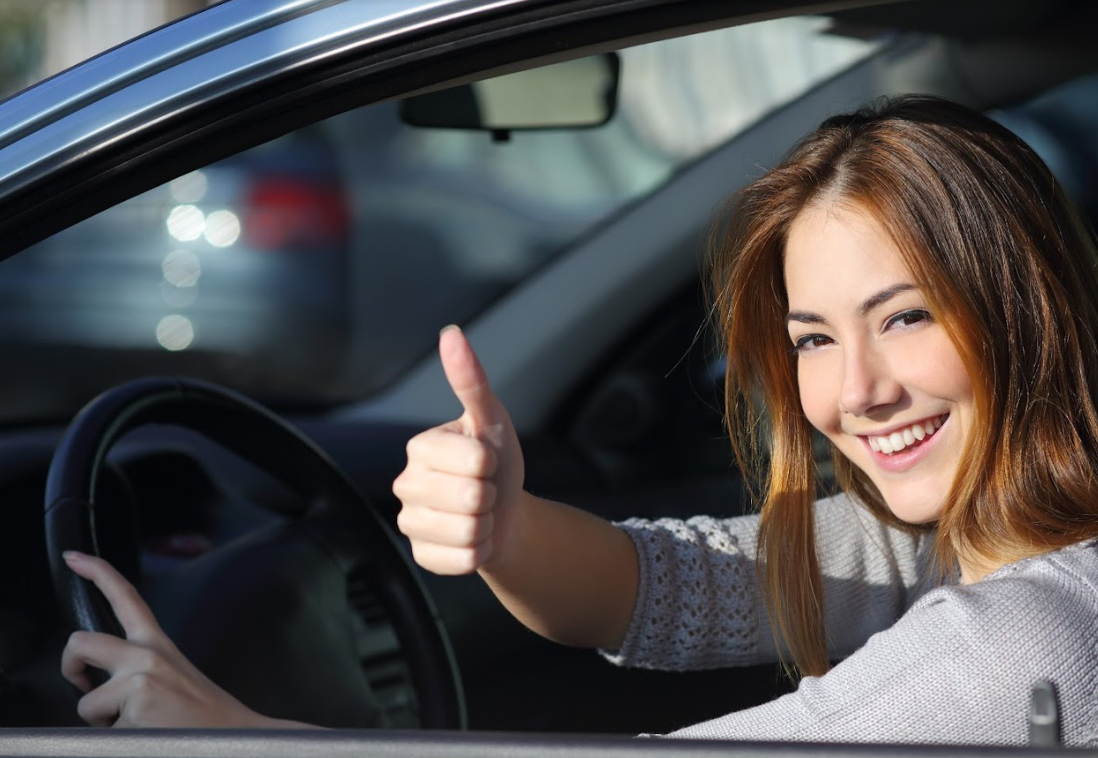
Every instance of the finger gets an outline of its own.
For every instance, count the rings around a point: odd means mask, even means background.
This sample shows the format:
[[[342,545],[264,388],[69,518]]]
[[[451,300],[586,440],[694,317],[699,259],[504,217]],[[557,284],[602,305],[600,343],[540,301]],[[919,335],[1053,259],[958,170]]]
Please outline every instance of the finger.
[[[492,391],[483,367],[468,341],[459,327],[451,325],[443,329],[440,335],[439,351],[444,371],[451,388],[464,408],[464,417],[469,423],[468,433],[473,436],[485,437],[498,446],[504,415],[503,407]]]
[[[77,712],[80,717],[91,726],[106,727],[115,724],[122,711],[129,693],[130,685],[124,678],[110,681],[84,695],[77,703]]]
[[[87,632],[75,632],[70,638],[62,652],[61,665],[61,672],[64,678],[83,692],[88,692],[94,687],[87,673],[87,661],[82,652],[84,645],[80,637],[91,634]]]
[[[406,470],[393,483],[393,492],[406,507],[428,508],[434,511],[466,515],[475,515],[489,512],[496,503],[496,486],[489,480],[423,470],[411,471]]]
[[[143,672],[134,675],[114,678],[83,696],[77,704],[78,715],[93,726],[112,726],[122,728],[156,725],[156,714],[167,709],[174,711],[171,715],[171,723],[177,722],[184,726],[187,714],[170,688],[165,688],[161,676],[151,673]]]
[[[398,529],[413,541],[429,543],[449,547],[474,547],[488,539],[491,535],[494,523],[494,517],[491,513],[475,516],[461,515],[436,511],[420,507],[405,508],[401,510],[397,518]]]
[[[63,554],[68,566],[80,576],[93,582],[107,600],[120,623],[128,639],[150,639],[162,635],[159,626],[150,610],[133,586],[116,569],[103,559],[74,551],[67,551]]]
[[[453,576],[473,573],[492,556],[492,540],[486,540],[475,547],[457,548],[427,543],[412,543],[413,558],[418,565],[436,574]]]
[[[91,684],[86,672],[89,665],[104,670],[112,675],[151,666],[152,653],[147,649],[109,634],[78,631],[71,635],[62,653],[61,672],[65,678],[83,691],[91,690]]]
[[[407,454],[410,468],[414,471],[431,470],[458,476],[487,478],[494,474],[498,463],[495,449],[479,439],[436,429],[416,435],[407,443]]]

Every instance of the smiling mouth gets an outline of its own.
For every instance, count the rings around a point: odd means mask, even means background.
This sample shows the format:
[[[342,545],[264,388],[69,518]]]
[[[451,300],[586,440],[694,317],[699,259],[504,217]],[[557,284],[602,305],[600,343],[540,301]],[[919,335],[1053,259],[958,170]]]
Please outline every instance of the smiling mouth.
[[[885,435],[864,435],[870,447],[875,452],[891,455],[917,446],[930,437],[939,429],[948,417],[949,413],[913,424]]]

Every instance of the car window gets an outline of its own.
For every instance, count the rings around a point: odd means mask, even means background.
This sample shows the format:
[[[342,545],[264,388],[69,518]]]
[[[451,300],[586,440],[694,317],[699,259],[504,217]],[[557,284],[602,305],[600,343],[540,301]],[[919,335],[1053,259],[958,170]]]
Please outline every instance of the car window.
[[[776,107],[870,53],[874,44],[827,34],[827,21],[810,17],[779,20],[622,49],[619,110],[605,126],[591,129],[514,132],[503,142],[485,132],[415,128],[400,121],[397,102],[353,110],[175,179],[46,240],[0,265],[0,328],[9,356],[0,420],[68,414],[102,388],[139,374],[185,374],[227,384],[283,408],[320,407],[377,392],[433,348],[441,325],[465,322],[631,202],[657,189],[680,168]],[[82,350],[88,358],[77,373],[66,369]]]

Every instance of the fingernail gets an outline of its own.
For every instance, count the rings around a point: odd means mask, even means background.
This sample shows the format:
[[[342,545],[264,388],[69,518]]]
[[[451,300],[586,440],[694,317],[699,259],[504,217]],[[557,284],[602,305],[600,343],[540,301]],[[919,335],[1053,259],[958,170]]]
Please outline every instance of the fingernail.
[[[454,324],[449,324],[445,326],[440,330],[440,336],[448,331],[459,329],[461,328],[458,325]]]
[[[62,553],[62,556],[65,561],[69,563],[78,563],[86,557],[83,553],[71,550],[67,550]]]

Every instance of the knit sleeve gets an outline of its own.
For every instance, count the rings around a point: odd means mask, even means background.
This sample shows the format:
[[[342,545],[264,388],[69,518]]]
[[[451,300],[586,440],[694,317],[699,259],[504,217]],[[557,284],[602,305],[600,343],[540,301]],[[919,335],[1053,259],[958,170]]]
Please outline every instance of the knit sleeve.
[[[1050,681],[1057,692],[1064,745],[1076,747],[1098,746],[1098,655],[1093,631],[1098,623],[1098,556],[1093,546],[1031,560],[970,585],[937,588],[922,598],[892,627],[871,637],[865,645],[822,677],[804,677],[797,690],[774,701],[673,732],[672,737],[744,740],[942,744],[1025,745],[1028,738],[1029,697],[1035,682]]]
[[[725,519],[700,516],[685,520],[629,520],[619,524],[636,545],[640,568],[640,581],[630,628],[619,651],[601,651],[611,661],[622,665],[669,670],[696,670],[776,661],[777,651],[765,605],[758,587],[755,563],[758,517],[754,515]],[[929,542],[884,526],[845,495],[816,503],[818,551],[824,583],[824,598],[829,647],[834,657],[841,657],[858,648],[872,634],[894,622],[919,593],[919,564]]]

